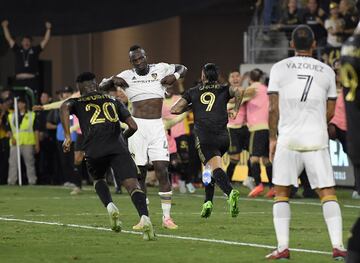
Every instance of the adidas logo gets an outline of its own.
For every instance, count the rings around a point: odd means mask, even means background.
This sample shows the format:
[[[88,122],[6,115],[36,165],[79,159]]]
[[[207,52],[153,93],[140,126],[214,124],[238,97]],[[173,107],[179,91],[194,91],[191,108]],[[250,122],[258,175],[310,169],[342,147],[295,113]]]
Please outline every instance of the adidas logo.
[[[136,78],[137,77],[133,76],[132,80],[136,80]]]

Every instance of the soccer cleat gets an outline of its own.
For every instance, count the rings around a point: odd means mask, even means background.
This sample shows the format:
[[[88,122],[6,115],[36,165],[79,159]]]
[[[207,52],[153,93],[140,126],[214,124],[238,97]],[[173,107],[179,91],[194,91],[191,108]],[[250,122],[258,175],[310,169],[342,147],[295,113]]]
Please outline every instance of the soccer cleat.
[[[338,260],[340,261],[345,259],[347,255],[347,251],[344,249],[333,248],[333,259]]]
[[[180,193],[185,194],[187,191],[185,183],[185,181],[179,180],[179,189]]]
[[[204,218],[209,218],[211,215],[213,207],[213,205],[212,201],[209,201],[205,202],[202,206],[201,217]]]
[[[243,182],[243,185],[251,190],[253,190],[255,187],[255,181],[253,177],[248,176]]]
[[[262,183],[260,184],[253,189],[248,195],[248,197],[252,197],[254,198],[262,194],[264,190],[264,187]]]
[[[143,239],[148,241],[152,241],[156,239],[152,223],[151,222],[149,217],[144,215],[142,215],[140,221],[141,222],[142,222],[143,227],[142,232],[143,230]]]
[[[238,190],[233,189],[230,194],[228,200],[228,201],[230,208],[230,213],[232,217],[237,217],[239,213],[238,203],[240,194]]]
[[[360,199],[360,196],[358,192],[357,191],[353,191],[352,195],[352,199]]]
[[[81,194],[81,189],[79,187],[75,187],[70,193],[70,195],[77,195]]]
[[[169,217],[170,218],[164,218],[163,216],[163,220],[162,224],[163,228],[170,229],[170,230],[174,230],[178,228],[178,226],[174,223],[173,219]]]
[[[277,249],[275,250],[271,253],[267,255],[266,256],[265,258],[269,260],[279,260],[290,259],[290,253],[289,249],[284,249],[284,250],[280,252]]]
[[[111,229],[116,232],[120,232],[121,231],[122,223],[120,220],[119,211],[116,206],[112,203],[109,203],[107,207],[108,212],[109,214]]]
[[[144,227],[144,226],[141,220],[140,221],[140,222],[132,227],[132,229],[138,231],[142,231]]]
[[[268,198],[274,198],[275,196],[275,191],[274,187],[271,187],[265,196]]]
[[[186,183],[186,187],[188,191],[188,192],[192,194],[195,193],[196,190],[192,183],[188,183],[187,185]]]

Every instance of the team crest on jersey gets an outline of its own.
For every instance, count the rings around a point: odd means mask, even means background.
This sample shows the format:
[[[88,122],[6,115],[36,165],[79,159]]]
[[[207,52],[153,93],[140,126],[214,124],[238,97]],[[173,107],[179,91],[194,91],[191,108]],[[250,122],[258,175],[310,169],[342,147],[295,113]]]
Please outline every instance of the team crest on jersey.
[[[157,73],[152,73],[151,75],[155,80],[157,77]]]

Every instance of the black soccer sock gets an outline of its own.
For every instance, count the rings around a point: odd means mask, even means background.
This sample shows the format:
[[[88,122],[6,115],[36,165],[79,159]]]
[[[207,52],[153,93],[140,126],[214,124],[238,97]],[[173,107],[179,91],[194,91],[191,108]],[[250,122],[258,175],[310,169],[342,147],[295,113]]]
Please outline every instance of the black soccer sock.
[[[269,186],[272,187],[273,187],[272,180],[272,165],[273,164],[269,163],[265,165],[267,177],[269,182]]]
[[[74,163],[74,178],[72,180],[76,186],[77,187],[81,188],[82,186],[82,164],[78,165],[75,165]]]
[[[360,165],[356,165],[355,163],[354,167],[354,171],[355,183],[355,191],[357,191],[359,195],[360,193]]]
[[[252,177],[251,170],[251,163],[249,158],[247,162],[248,172],[248,177]]]
[[[230,161],[226,171],[226,173],[230,181],[232,181],[233,174],[235,169],[238,162],[237,160],[231,160],[230,158]]]
[[[209,183],[206,187],[205,185],[205,199],[204,203],[207,203],[205,202],[209,201],[213,202],[214,193],[215,189],[215,185],[214,182]]]
[[[142,191],[146,194],[147,192],[146,183],[147,167],[148,166],[138,166],[138,168],[140,172],[140,174],[138,174],[138,180]]]
[[[144,192],[140,189],[134,189],[130,194],[132,201],[137,210],[140,217],[143,215],[147,216],[149,215],[147,206],[146,201],[146,196]]]
[[[213,177],[215,180],[216,184],[220,187],[223,192],[229,196],[233,188],[232,187],[230,183],[229,179],[226,174],[221,168],[218,168],[213,171]]]
[[[261,182],[261,175],[260,175],[261,173],[260,164],[257,162],[253,163],[250,164],[251,175],[255,180],[255,182],[256,186],[260,184]]]
[[[107,184],[104,179],[102,180],[98,180],[95,184],[94,186],[97,194],[104,205],[106,207],[111,201],[112,203],[112,199],[109,188]]]

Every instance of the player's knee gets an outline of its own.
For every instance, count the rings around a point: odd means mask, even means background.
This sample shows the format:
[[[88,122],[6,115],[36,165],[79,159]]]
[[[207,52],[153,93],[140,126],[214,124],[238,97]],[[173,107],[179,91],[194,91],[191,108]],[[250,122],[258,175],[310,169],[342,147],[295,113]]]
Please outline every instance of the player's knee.
[[[233,154],[235,155],[230,155],[230,162],[235,163],[237,163],[240,159],[240,155],[238,154]]]
[[[268,166],[272,164],[271,163],[268,157],[262,157],[262,162],[264,166]]]
[[[250,163],[252,164],[259,163],[260,162],[260,158],[256,156],[251,156],[250,159]]]
[[[329,201],[337,201],[336,193],[334,188],[332,187],[328,187],[330,188],[326,188],[318,189],[317,192],[322,203]]]
[[[107,182],[105,180],[105,176],[104,178],[93,178],[93,186],[95,187],[98,182],[102,181]]]
[[[230,157],[230,163],[235,164],[236,165],[239,161],[239,159],[234,158]]]
[[[144,180],[146,179],[147,171],[147,167],[145,166],[138,166],[139,171],[138,172],[138,179],[140,180]]]

